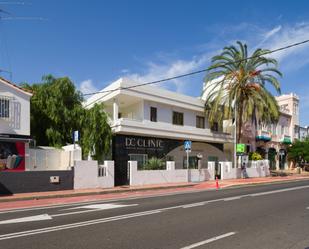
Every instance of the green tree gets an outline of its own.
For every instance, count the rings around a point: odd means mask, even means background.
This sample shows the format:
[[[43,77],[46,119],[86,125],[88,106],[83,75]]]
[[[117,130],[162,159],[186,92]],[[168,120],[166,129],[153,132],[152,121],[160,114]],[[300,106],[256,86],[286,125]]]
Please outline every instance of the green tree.
[[[81,129],[81,125],[80,117],[84,115],[84,111],[82,107],[82,96],[80,92],[76,90],[75,86],[68,77],[56,78],[50,75],[43,77],[42,83],[30,85],[25,83],[23,87],[32,90],[34,94],[31,100],[31,134],[36,141],[38,145],[44,145],[60,147],[68,143],[72,143],[72,131]]]
[[[238,127],[237,142],[239,143],[241,139],[241,131],[243,124],[249,121],[253,123],[255,121],[266,124],[276,122],[279,117],[279,108],[277,102],[274,97],[266,87],[266,83],[272,85],[277,93],[280,93],[280,84],[276,76],[282,76],[281,72],[277,69],[277,61],[264,55],[270,50],[261,49],[257,49],[250,55],[248,55],[247,45],[238,41],[236,46],[225,47],[222,53],[213,57],[212,62],[209,68],[209,72],[205,78],[205,86],[203,94],[206,96],[205,111],[211,125],[215,122],[221,123],[223,119],[233,119],[234,115],[234,107],[236,102],[237,123]]]
[[[96,104],[90,109],[85,111],[85,115],[83,121],[82,138],[81,140],[83,151],[84,158],[90,154],[92,158],[99,161],[103,161],[103,156],[107,156],[110,151],[110,148],[112,136],[111,128],[108,124],[108,118],[104,110],[103,104]]]
[[[83,101],[82,94],[76,88],[74,84],[68,77],[58,78],[49,75],[44,76],[41,83],[33,84],[22,84],[24,88],[31,90],[34,94],[31,100],[31,135],[36,141],[37,145],[60,147],[67,144],[71,144],[73,131],[79,130],[81,135],[81,139],[80,143],[83,151],[83,155],[86,156],[90,153],[94,154],[94,159],[100,159],[109,149],[111,137],[111,130],[107,122],[107,118],[102,105],[96,105],[90,109],[84,109],[82,105]]]
[[[288,156],[289,160],[293,161],[295,164],[299,164],[299,165],[304,162],[309,162],[309,138],[307,138],[303,141],[296,140],[288,149]]]

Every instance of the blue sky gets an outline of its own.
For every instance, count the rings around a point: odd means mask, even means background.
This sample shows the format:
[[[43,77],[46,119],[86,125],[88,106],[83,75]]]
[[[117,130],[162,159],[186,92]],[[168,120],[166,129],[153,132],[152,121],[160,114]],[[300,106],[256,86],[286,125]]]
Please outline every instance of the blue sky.
[[[75,0],[20,0],[20,4],[12,4],[19,1],[0,1],[0,7],[11,13],[11,16],[3,14],[0,23],[0,68],[14,72],[12,79],[15,83],[26,82],[39,82],[42,75],[69,76],[84,93],[99,90],[120,77],[129,77],[139,82],[160,79],[208,67],[211,56],[220,51],[224,46],[233,44],[237,40],[245,41],[251,49],[259,47],[272,49],[307,39],[309,39],[309,1],[238,1],[158,0],[154,1],[130,0],[125,1]],[[281,81],[282,93],[295,92],[300,98],[301,125],[309,125],[309,44],[272,55],[279,60],[280,69],[284,75]],[[163,87],[193,96],[200,96],[204,74],[165,83]],[[5,17],[38,17],[43,19],[10,19]],[[3,77],[9,77],[4,72]]]

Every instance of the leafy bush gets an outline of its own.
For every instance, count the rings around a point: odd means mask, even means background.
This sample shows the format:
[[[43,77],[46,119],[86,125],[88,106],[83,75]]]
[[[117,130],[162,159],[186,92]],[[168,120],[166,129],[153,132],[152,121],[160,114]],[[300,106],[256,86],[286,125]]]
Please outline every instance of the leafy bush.
[[[263,159],[261,155],[257,152],[250,152],[249,155],[249,160],[255,161],[262,160]]]
[[[165,167],[165,165],[163,161],[162,160],[155,157],[151,157],[153,158],[150,158],[146,164],[144,165],[143,169],[146,170],[163,170]]]
[[[288,156],[289,160],[293,161],[293,162],[302,167],[305,164],[303,163],[309,162],[309,138],[307,138],[303,141],[296,140],[288,149]]]

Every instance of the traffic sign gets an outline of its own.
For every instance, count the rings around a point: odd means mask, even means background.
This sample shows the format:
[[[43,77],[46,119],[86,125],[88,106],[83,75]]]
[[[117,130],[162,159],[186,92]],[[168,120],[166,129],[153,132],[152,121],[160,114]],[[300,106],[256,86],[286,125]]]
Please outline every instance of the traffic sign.
[[[73,132],[73,141],[74,143],[79,141],[79,130],[78,132],[77,130]]]
[[[190,151],[192,146],[192,142],[193,141],[188,140],[184,141],[184,148],[186,151]]]

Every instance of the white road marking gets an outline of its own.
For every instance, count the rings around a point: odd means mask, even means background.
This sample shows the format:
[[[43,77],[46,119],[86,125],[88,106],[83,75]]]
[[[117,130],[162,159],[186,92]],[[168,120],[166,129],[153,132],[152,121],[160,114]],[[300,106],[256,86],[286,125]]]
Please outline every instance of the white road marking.
[[[305,209],[309,209],[309,207],[308,207]]]
[[[137,204],[128,204],[130,205],[116,204],[111,203],[107,204],[99,204],[89,205],[78,207],[67,209],[64,210],[81,209],[90,209],[92,210],[87,210],[70,212],[57,214],[50,215],[46,214],[25,217],[0,221],[0,225],[5,224],[28,222],[46,220],[50,220],[54,217],[64,216],[78,214],[93,212],[95,212],[110,209],[119,208],[139,205]]]
[[[135,213],[124,215],[117,216],[106,218],[93,220],[82,222],[73,223],[69,224],[50,227],[43,228],[39,229],[25,231],[21,232],[6,234],[0,235],[0,240],[6,240],[21,237],[31,236],[32,235],[46,233],[63,230],[86,226],[103,223],[109,222],[126,219],[143,216],[160,213],[159,209],[154,211]]]
[[[307,186],[302,186],[289,188],[276,190],[271,191],[267,191],[253,194],[249,194],[248,196],[252,196],[253,197],[267,195],[278,193],[290,191],[302,189],[309,188],[308,184]]]
[[[26,217],[19,218],[6,220],[2,221],[0,221],[0,225],[7,224],[17,223],[28,222],[39,221],[46,220],[50,220],[53,218],[47,214],[41,214],[43,215],[38,215]]]
[[[222,200],[227,201],[238,200],[244,197],[248,197],[248,195],[245,195],[241,196],[237,196],[233,197],[225,198]]]
[[[206,204],[205,202],[201,202],[203,203],[198,203],[186,205],[183,206],[183,208],[190,208],[195,207],[202,206]]]
[[[8,209],[0,211],[0,214],[4,214],[18,212],[32,211],[36,210],[49,209],[60,208],[58,207],[78,206],[88,204],[102,203],[106,203],[115,201],[124,200],[134,200],[143,199],[154,198],[162,196],[167,196],[178,195],[194,193],[205,192],[213,191],[213,189],[206,189],[202,190],[191,190],[178,192],[166,193],[157,194],[146,196],[123,197],[114,198],[106,200],[83,201],[81,202],[74,203],[60,204],[52,204],[48,206],[31,207],[27,208],[20,208]],[[303,186],[304,188],[308,188],[309,186]],[[270,185],[271,183],[267,184]]]
[[[119,208],[132,206],[136,206],[139,204],[124,204],[110,203],[107,203],[103,204],[96,204],[81,206],[65,209],[64,210],[84,209],[96,209],[103,210]]]
[[[48,206],[43,206],[24,208],[20,208],[8,209],[0,211],[0,214],[4,214],[18,212],[23,212],[37,210],[58,208],[70,206],[78,206],[88,204],[103,203],[107,203],[122,200],[120,201],[127,200],[135,200],[152,198],[168,196],[186,194],[204,192],[212,191],[212,189],[206,189],[202,190],[191,190],[178,192],[166,193],[157,194],[146,196],[123,197],[113,198],[105,200],[84,201],[72,203],[62,204],[51,204]]]
[[[223,234],[206,240],[196,243],[193,244],[185,247],[180,248],[182,249],[190,249],[194,248],[210,243],[218,240],[221,239],[231,236],[236,234],[236,232],[228,232],[230,233]]]

